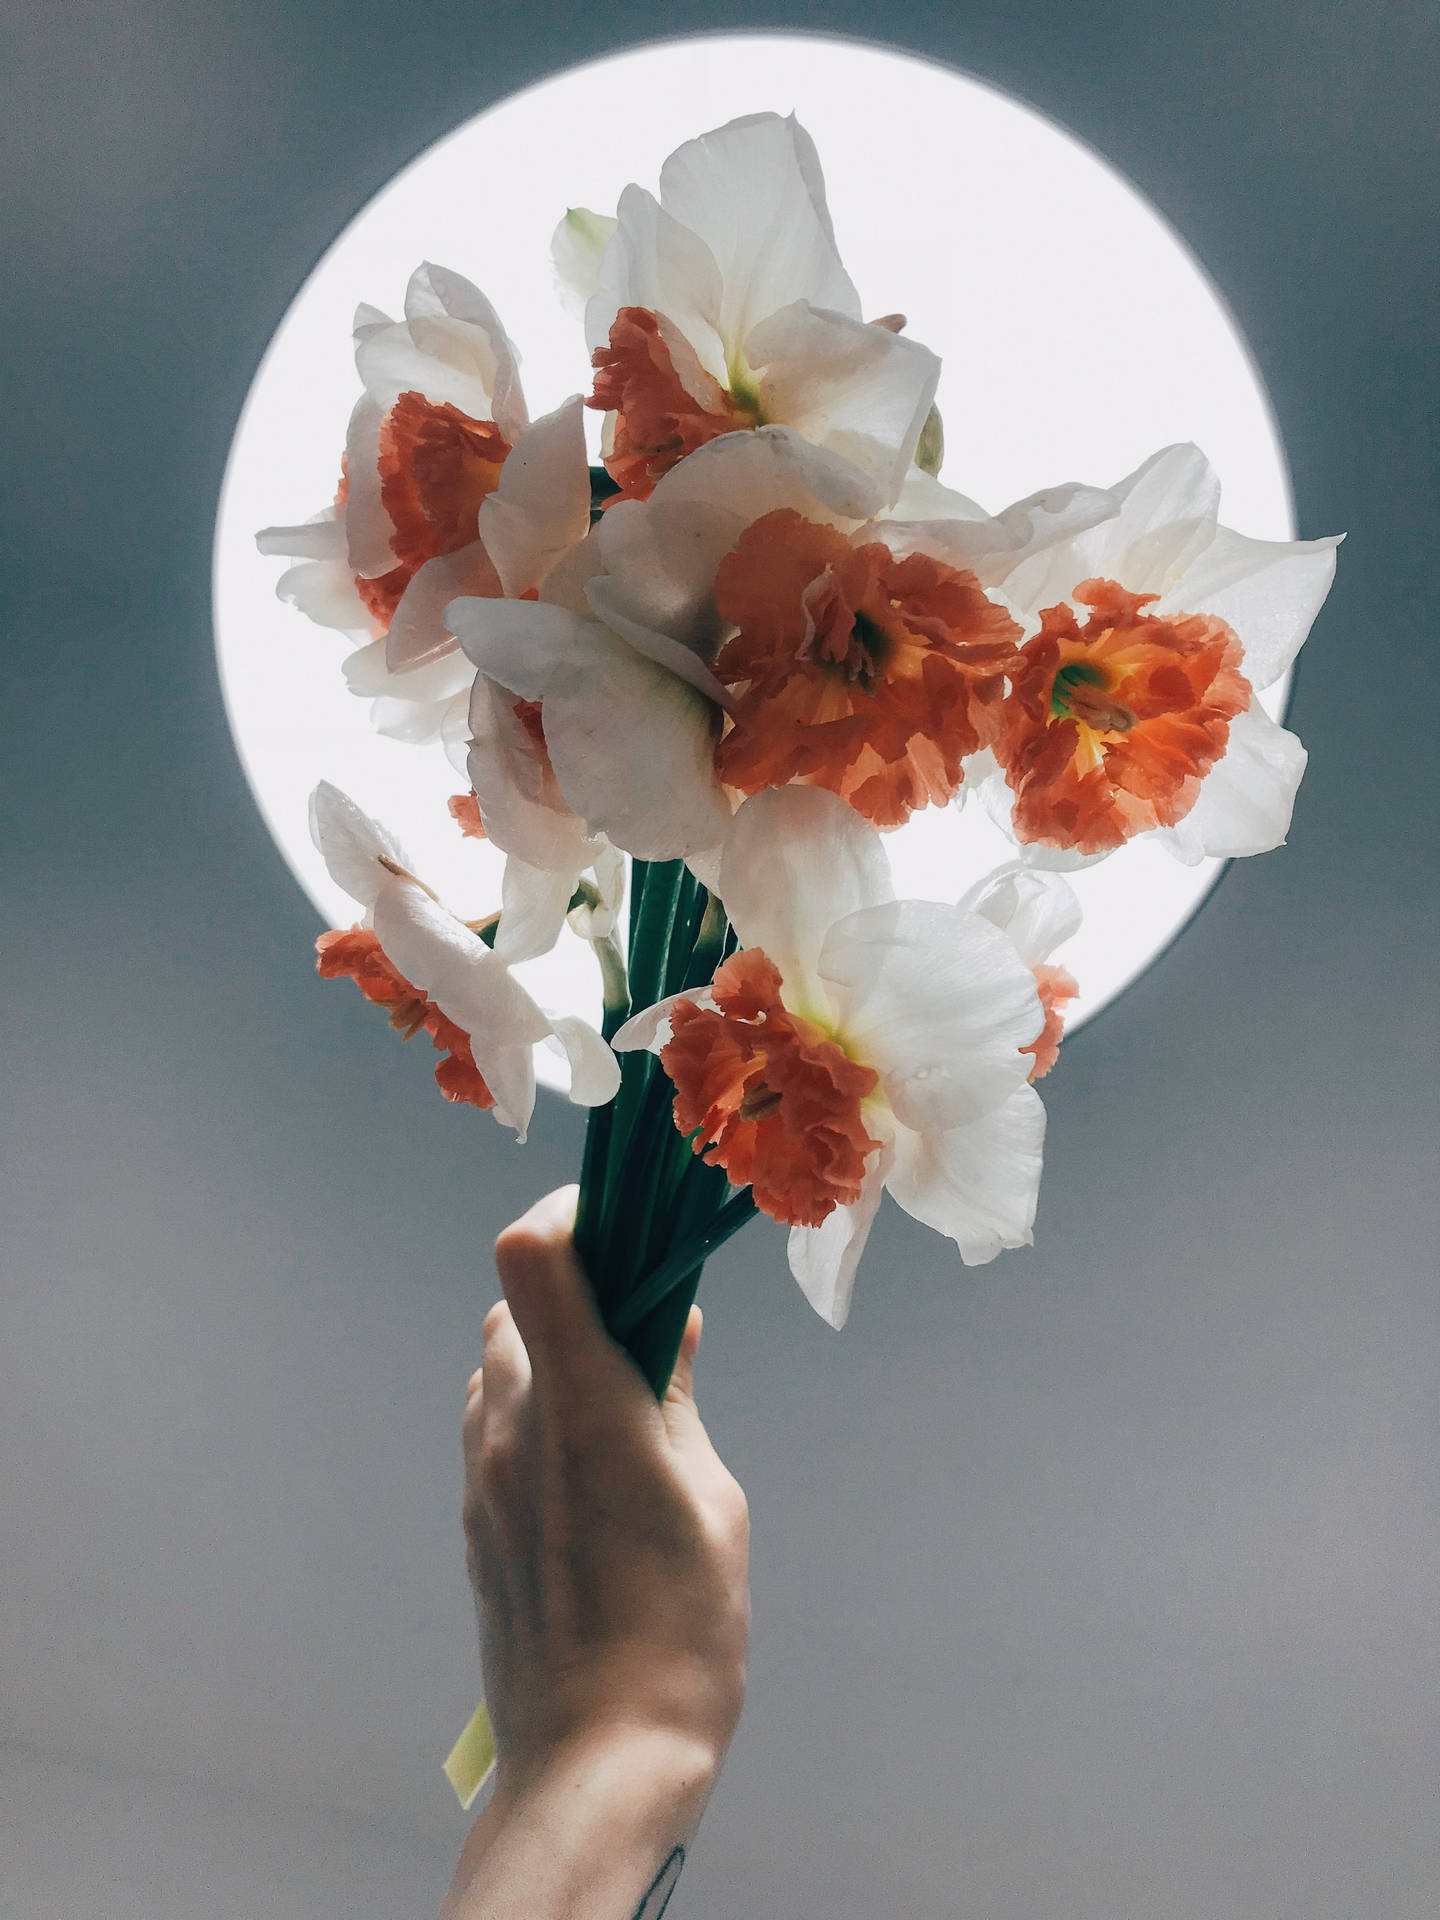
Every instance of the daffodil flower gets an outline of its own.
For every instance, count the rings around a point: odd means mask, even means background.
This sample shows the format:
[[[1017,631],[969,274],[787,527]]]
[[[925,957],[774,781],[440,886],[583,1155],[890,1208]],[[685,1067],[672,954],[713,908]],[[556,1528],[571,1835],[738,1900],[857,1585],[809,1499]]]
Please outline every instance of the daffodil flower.
[[[488,831],[497,844],[554,875],[575,871],[607,843],[646,860],[684,858],[718,847],[732,814],[714,771],[715,710],[709,692],[722,693],[695,656],[687,655],[683,674],[661,665],[592,613],[583,598],[571,604],[465,598],[450,604],[444,616],[477,672],[471,700],[469,772]]]
[[[311,834],[333,880],[365,910],[357,929],[321,937],[321,972],[354,976],[368,998],[390,1005],[392,1022],[408,1035],[424,1027],[451,1056],[436,1073],[446,1096],[493,1109],[496,1118],[525,1139],[536,1096],[534,1047],[543,1043],[566,1056],[571,1069],[570,1099],[589,1107],[612,1099],[619,1085],[619,1065],[601,1036],[579,1017],[547,1015],[512,975],[506,959],[445,908],[411,870],[407,854],[392,836],[331,784],[322,782],[311,797]],[[465,1044],[456,1047],[452,1027]]]
[[[1000,593],[1027,632],[996,737],[988,798],[1030,859],[1075,865],[1111,852],[1136,835],[1151,833],[1182,862],[1260,853],[1283,843],[1307,755],[1297,738],[1270,718],[1255,698],[1290,667],[1330,587],[1339,537],[1286,543],[1250,539],[1218,523],[1219,479],[1197,447],[1166,448],[1108,491],[1114,510],[1093,524],[1016,552],[975,553],[975,530],[956,523],[953,544]],[[945,534],[933,523],[928,535],[946,552]]]
[[[704,990],[677,995],[632,1018],[614,1038],[618,1050],[645,1046],[658,1054],[675,1087],[675,1124],[738,1185],[750,1184],[757,1206],[788,1225],[791,1270],[816,1310],[837,1328],[847,1317],[856,1269],[884,1188],[913,1215],[951,1237],[968,1265],[1031,1240],[1044,1134],[1044,1109],[1029,1080],[1044,1019],[1034,974],[1008,933],[968,906],[895,899],[880,836],[838,797],[820,789],[794,787],[745,800],[726,839],[719,874],[720,895],[743,945]]]
[[[930,351],[887,324],[864,322],[857,293],[838,256],[815,145],[793,118],[764,113],[739,119],[680,146],[661,167],[659,198],[633,183],[624,190],[608,234],[593,215],[573,211],[557,230],[556,271],[586,292],[586,337],[597,369],[591,404],[607,413],[604,461],[626,497],[644,499],[667,470],[712,438],[769,423],[792,424],[812,443],[842,453],[869,475],[888,502],[900,492],[934,399],[940,363]]]
[[[307,526],[269,528],[257,536],[261,551],[299,557],[276,590],[318,622],[368,639],[344,664],[350,690],[372,701],[378,730],[401,739],[432,741],[462,714],[472,675],[441,619],[442,607],[459,594],[531,593],[589,526],[589,481],[579,397],[533,423],[528,423],[514,351],[488,299],[458,274],[426,264],[411,277],[401,322],[363,306],[355,318],[356,365],[366,388],[351,417],[339,496],[331,509]]]
[[[620,502],[606,513],[586,544],[587,568],[566,608],[553,607],[548,587],[537,606],[462,599],[445,616],[481,673],[537,709],[552,773],[569,812],[640,857],[704,860],[743,795],[796,782],[830,787],[878,827],[896,827],[919,807],[949,801],[961,786],[966,760],[994,738],[1021,629],[975,575],[922,552],[905,524],[886,517],[879,488],[844,457],[813,446],[791,427],[769,426],[709,442],[668,472],[648,500]],[[933,483],[922,497],[972,512],[990,545],[1007,538],[1015,548],[1094,514],[1093,500],[1003,526]],[[516,732],[478,686],[471,719],[477,743]]]

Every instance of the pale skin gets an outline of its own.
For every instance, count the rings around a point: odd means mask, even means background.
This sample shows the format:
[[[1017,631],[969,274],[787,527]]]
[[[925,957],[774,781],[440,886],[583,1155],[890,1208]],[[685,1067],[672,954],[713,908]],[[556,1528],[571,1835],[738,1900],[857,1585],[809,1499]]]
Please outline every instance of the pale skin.
[[[499,1237],[495,1256],[504,1296],[484,1323],[482,1365],[469,1382],[464,1420],[465,1529],[481,1631],[486,1691],[499,1757],[494,1793],[467,1838],[442,1915],[447,1920],[659,1920],[718,1775],[743,1702],[749,1625],[748,1518],[743,1492],[715,1453],[695,1406],[693,1378],[702,1320],[693,1308],[673,1380],[662,1404],[601,1326],[573,1250],[574,1187],[549,1195]]]

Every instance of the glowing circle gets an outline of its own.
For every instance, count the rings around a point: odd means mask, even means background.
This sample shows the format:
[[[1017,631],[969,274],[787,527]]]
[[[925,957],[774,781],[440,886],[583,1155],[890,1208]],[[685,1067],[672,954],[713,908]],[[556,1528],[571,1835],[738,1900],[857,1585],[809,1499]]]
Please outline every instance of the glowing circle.
[[[661,160],[685,139],[744,113],[793,110],[819,146],[840,252],[870,314],[904,312],[910,333],[943,356],[944,480],[993,510],[1048,483],[1115,481],[1167,442],[1196,439],[1220,471],[1225,522],[1257,538],[1293,537],[1287,465],[1264,390],[1233,318],[1184,243],[1125,179],[1068,133],[1000,92],[953,71],[870,45],[813,36],[725,35],[654,44],[569,70],[481,113],[414,160],[361,210],[323,256],[282,320],[256,374],[232,444],[217,524],[213,586],[217,644],[230,723],[257,802],[285,858],[328,925],[349,925],[358,910],[330,881],[307,836],[305,799],[319,777],[329,778],[397,832],[445,900],[470,916],[498,905],[500,856],[458,835],[444,802],[466,784],[440,752],[379,738],[339,673],[347,643],[274,598],[282,563],[256,553],[257,528],[306,520],[333,497],[347,418],[358,388],[350,352],[351,315],[360,301],[397,313],[410,270],[427,258],[460,271],[490,295],[518,348],[532,416],[589,385],[581,327],[557,295],[547,246],[557,218],[572,204],[609,212],[629,180],[654,188]],[[1082,983],[1070,1030],[1108,1004],[1175,937],[1218,877],[1219,862],[1188,869],[1143,841],[1073,877],[1087,920],[1059,957]],[[888,840],[899,894],[949,899],[1012,850],[976,809],[926,812]],[[567,931],[555,953],[520,970],[545,1005],[598,1016],[598,986],[589,950]],[[1285,682],[1264,696],[1272,715],[1284,712]]]

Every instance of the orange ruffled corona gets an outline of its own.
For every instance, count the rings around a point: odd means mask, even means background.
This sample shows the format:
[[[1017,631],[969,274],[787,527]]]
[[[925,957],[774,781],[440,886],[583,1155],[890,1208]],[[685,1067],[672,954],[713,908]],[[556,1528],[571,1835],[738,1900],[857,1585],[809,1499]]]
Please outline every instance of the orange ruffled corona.
[[[671,1013],[672,1037],[660,1052],[661,1062],[675,1086],[674,1116],[681,1133],[696,1134],[695,1149],[709,1164],[724,1166],[734,1186],[750,1185],[758,1207],[789,1225],[817,1226],[839,1205],[853,1204],[861,1190],[867,1158],[880,1145],[865,1129],[860,1105],[878,1083],[876,1071],[853,1061],[818,1025],[790,1013],[780,1001],[781,974],[761,948],[749,948],[723,962],[713,981],[714,1009],[678,1000]]]
[[[1137,833],[1175,825],[1193,807],[1205,775],[1227,749],[1230,720],[1249,706],[1252,689],[1240,670],[1241,642],[1226,622],[1208,615],[1153,615],[1145,611],[1158,596],[1132,593],[1113,581],[1093,578],[1078,585],[1073,597],[1092,610],[1083,622],[1066,604],[1043,611],[1040,632],[1023,647],[994,750],[1015,795],[1014,827],[1018,840],[1090,854],[1112,850]]]
[[[359,927],[322,933],[317,940],[317,970],[323,978],[353,977],[367,1001],[387,1007],[391,1026],[407,1040],[423,1028],[446,1057],[434,1068],[437,1085],[448,1100],[487,1109],[494,1105],[494,1097],[475,1064],[468,1035],[395,968],[385,955],[374,930]]]
[[[1045,1076],[1056,1063],[1065,1024],[1065,1008],[1079,993],[1078,983],[1066,968],[1043,964],[1033,968],[1045,1023],[1038,1038],[1020,1051],[1035,1054],[1035,1064],[1028,1076],[1031,1083]]]
[[[714,594],[721,618],[740,629],[721,649],[714,672],[737,696],[730,727],[716,749],[720,779],[748,794],[798,781],[827,787],[879,828],[897,827],[919,808],[951,800],[962,783],[964,758],[992,740],[999,721],[1006,674],[1016,662],[1020,630],[1006,612],[988,598],[974,577],[918,552],[901,560],[880,542],[854,547],[836,530],[783,508],[759,518],[720,564]]]
[[[375,578],[356,577],[356,587],[370,614],[386,630],[410,581],[425,561],[456,551],[476,541],[479,507],[496,485],[511,445],[493,422],[473,419],[451,403],[433,403],[414,391],[401,394],[382,421],[379,439],[380,500],[392,524],[390,544],[399,564],[393,569]],[[344,505],[348,496],[348,477],[343,477],[336,505]]]
[[[719,435],[758,424],[755,412],[742,406],[704,369],[689,342],[660,315],[641,307],[621,307],[611,327],[608,344],[593,353],[594,387],[586,405],[614,415],[609,447],[604,456],[605,468],[621,490],[619,498],[647,499],[661,477],[687,455]]]
[[[464,836],[483,840],[488,837],[479,810],[478,797],[473,789],[466,793],[449,796],[446,808]]]

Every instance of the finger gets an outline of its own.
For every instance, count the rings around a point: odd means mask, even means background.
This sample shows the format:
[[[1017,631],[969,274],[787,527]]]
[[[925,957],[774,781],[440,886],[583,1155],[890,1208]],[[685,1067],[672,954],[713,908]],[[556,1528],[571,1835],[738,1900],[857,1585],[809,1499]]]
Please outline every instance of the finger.
[[[703,1331],[703,1314],[698,1304],[691,1304],[677,1357],[665,1397],[665,1404],[694,1403],[694,1367]]]
[[[532,1371],[528,1355],[508,1304],[502,1300],[491,1307],[482,1326],[482,1402],[498,1407],[511,1403],[529,1387]]]
[[[473,1444],[477,1441],[483,1424],[484,1408],[484,1377],[483,1368],[477,1368],[467,1383],[462,1421],[462,1441],[467,1457]]]
[[[539,1202],[500,1235],[495,1248],[496,1263],[505,1297],[530,1361],[537,1384],[550,1400],[574,1401],[574,1388],[583,1384],[587,1393],[628,1388],[631,1374],[604,1329],[574,1249],[573,1240],[576,1188],[560,1189]]]
[[[699,1305],[691,1305],[674,1370],[661,1406],[661,1413],[673,1445],[697,1457],[713,1455],[713,1449],[700,1418],[694,1395],[694,1368],[703,1329],[703,1317]]]

